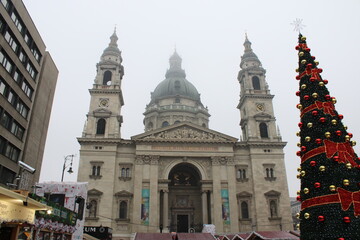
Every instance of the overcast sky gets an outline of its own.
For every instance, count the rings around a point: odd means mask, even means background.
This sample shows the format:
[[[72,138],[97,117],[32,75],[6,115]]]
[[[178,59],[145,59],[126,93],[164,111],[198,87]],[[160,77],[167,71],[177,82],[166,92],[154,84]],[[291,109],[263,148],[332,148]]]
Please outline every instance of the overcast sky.
[[[201,95],[202,103],[207,106],[211,115],[209,128],[240,139],[240,114],[236,107],[239,101],[240,86],[237,80],[240,58],[244,51],[243,42],[247,33],[253,49],[267,71],[266,78],[271,92],[275,97],[273,101],[276,121],[284,141],[289,142],[285,148],[285,159],[290,195],[295,196],[301,182],[296,178],[296,170],[301,161],[294,153],[299,149],[295,146],[299,140],[295,135],[298,130],[299,112],[295,107],[299,99],[294,95],[298,88],[298,83],[295,79],[298,58],[295,49],[298,34],[291,23],[297,18],[302,19],[305,27],[301,32],[307,37],[307,41],[312,53],[320,63],[319,67],[323,68],[322,78],[329,80],[328,88],[332,96],[337,98],[336,110],[344,116],[344,123],[360,144],[359,112],[360,20],[360,0],[339,1],[331,0],[308,1],[274,0],[253,1],[233,0],[218,1],[208,0],[73,0],[23,0],[59,70],[59,74],[41,173],[41,181],[60,181],[65,155],[75,154],[73,175],[65,174],[64,181],[76,181],[79,156],[79,145],[76,138],[81,136],[87,113],[89,109],[90,97],[88,89],[92,87],[96,73],[96,66],[103,51],[107,47],[116,24],[119,48],[122,52],[125,74],[122,85],[125,104],[122,110],[124,121],[121,130],[122,137],[127,139],[144,131],[143,120],[143,113],[150,100],[150,94],[165,77],[165,73],[169,65],[168,61],[175,48],[183,60],[183,65],[189,81],[193,83]]]

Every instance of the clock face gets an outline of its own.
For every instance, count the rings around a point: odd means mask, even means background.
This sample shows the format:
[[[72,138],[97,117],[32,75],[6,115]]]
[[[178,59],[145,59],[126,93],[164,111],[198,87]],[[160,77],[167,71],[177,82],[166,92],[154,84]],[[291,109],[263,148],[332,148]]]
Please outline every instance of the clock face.
[[[262,111],[264,110],[264,105],[259,103],[257,104],[256,105],[257,110]]]
[[[108,99],[100,99],[99,106],[102,107],[108,107]]]

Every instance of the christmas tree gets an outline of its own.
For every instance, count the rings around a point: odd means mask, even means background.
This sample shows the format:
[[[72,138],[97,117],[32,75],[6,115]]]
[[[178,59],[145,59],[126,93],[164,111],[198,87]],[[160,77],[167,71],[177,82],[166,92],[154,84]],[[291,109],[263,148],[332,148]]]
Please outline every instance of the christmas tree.
[[[295,78],[299,81],[299,89],[296,93],[300,100],[297,107],[300,111],[300,121],[299,126],[300,130],[297,134],[301,139],[298,145],[300,149],[297,153],[301,160],[298,176],[301,180],[301,189],[298,193],[298,199],[301,203],[300,223],[301,239],[306,240],[324,239],[329,240],[351,240],[360,239],[360,161],[352,147],[357,143],[351,140],[352,134],[347,132],[347,128],[342,122],[343,116],[335,110],[336,99],[331,96],[327,88],[328,81],[321,78],[322,69],[317,67],[318,63],[310,53],[310,49],[307,45],[306,38],[300,34],[297,47],[299,59],[299,67],[296,71],[300,74]]]

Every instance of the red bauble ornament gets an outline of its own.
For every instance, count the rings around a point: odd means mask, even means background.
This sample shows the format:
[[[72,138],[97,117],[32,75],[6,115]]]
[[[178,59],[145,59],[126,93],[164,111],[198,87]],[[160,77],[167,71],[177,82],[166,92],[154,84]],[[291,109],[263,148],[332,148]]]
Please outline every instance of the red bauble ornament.
[[[306,146],[301,146],[301,152],[305,152],[307,150]]]
[[[325,99],[328,100],[330,100],[331,96],[330,98],[330,95],[325,95]]]
[[[301,49],[300,48],[300,46],[298,45],[294,48],[297,50]]]
[[[310,48],[305,48],[304,50],[308,52],[312,51],[311,50]]]
[[[323,80],[324,84],[328,84],[328,80]]]
[[[339,119],[343,119],[343,115],[341,114],[338,115]]]
[[[299,128],[301,128],[303,125],[303,123],[301,122],[298,123]]]
[[[346,223],[350,223],[351,221],[350,217],[343,217],[343,221]]]
[[[314,183],[314,185],[315,188],[320,188],[321,186],[322,185],[318,182]]]
[[[310,96],[309,95],[305,95],[304,98],[304,100],[309,100]]]
[[[312,82],[314,82],[316,79],[317,78],[311,77],[310,80]]]
[[[315,56],[311,56],[311,57],[314,61],[316,58]]]
[[[300,80],[301,78],[298,74],[296,77],[297,80]]]
[[[299,151],[297,151],[296,154],[297,156],[301,156],[301,152]]]
[[[318,73],[322,73],[323,69],[322,68],[318,68]]]
[[[298,197],[297,195],[296,200],[300,202],[301,201],[301,197],[299,195]]]
[[[321,144],[322,142],[322,140],[321,139],[317,139],[314,141],[318,144]]]
[[[351,139],[353,136],[353,134],[352,133],[348,133],[348,135]]]
[[[337,136],[341,136],[342,132],[339,130],[338,130],[335,132]]]
[[[294,94],[297,96],[300,96],[300,91],[298,91]]]
[[[314,110],[313,112],[312,110],[312,115],[315,116],[319,115],[318,114],[318,111]]]
[[[324,117],[322,117],[318,120],[322,123],[325,123],[326,122],[326,118]]]
[[[345,240],[345,238],[338,238],[338,240]]]
[[[313,68],[312,67],[312,64],[310,63],[308,64],[307,64],[306,68],[309,69]]]
[[[320,215],[319,217],[318,215],[318,220],[319,222],[323,222],[325,220],[324,216]]]
[[[316,166],[316,161],[310,161],[310,166]]]
[[[333,159],[334,161],[338,162],[339,160],[339,156],[334,156]]]

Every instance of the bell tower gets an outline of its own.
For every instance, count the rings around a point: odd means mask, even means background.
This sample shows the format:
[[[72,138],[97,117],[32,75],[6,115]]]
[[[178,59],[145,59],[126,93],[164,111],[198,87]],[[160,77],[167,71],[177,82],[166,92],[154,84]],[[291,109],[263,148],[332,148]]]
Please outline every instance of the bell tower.
[[[281,141],[281,137],[276,128],[275,120],[272,101],[274,95],[271,95],[265,76],[266,71],[262,66],[260,61],[251,48],[251,43],[246,35],[244,45],[245,48],[243,56],[241,58],[240,69],[238,76],[238,80],[240,84],[240,100],[237,107],[240,111],[241,120],[240,124],[242,131],[242,141],[263,141],[267,142],[272,141]]]
[[[96,66],[97,68],[97,72],[92,89],[89,89],[91,97],[89,111],[87,115],[87,120],[82,135],[83,138],[121,138],[120,130],[123,119],[121,113],[121,109],[124,104],[121,86],[122,80],[124,73],[124,69],[122,65],[122,61],[121,52],[118,48],[117,42],[118,38],[115,30],[110,38],[110,42],[108,47],[104,51],[99,62]]]

